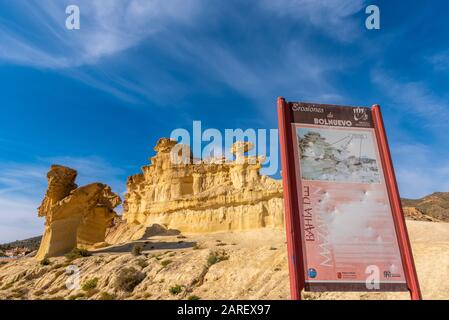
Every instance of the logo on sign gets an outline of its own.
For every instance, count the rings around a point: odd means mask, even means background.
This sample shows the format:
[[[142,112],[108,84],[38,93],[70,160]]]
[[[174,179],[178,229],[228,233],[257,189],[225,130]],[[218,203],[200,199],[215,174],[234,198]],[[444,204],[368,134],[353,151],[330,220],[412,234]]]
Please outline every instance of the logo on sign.
[[[354,114],[354,120],[357,121],[364,121],[368,120],[368,116],[367,109],[363,108],[356,108],[353,110]]]
[[[312,268],[309,268],[308,270],[308,274],[310,278],[316,278],[317,274],[317,273],[316,269]]]

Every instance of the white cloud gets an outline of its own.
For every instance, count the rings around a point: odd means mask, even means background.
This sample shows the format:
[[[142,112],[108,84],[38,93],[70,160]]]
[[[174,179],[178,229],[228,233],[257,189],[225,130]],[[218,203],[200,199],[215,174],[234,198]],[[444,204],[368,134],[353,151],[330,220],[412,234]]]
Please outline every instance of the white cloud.
[[[398,80],[380,69],[374,69],[371,74],[372,82],[378,86],[382,92],[392,100],[397,108],[404,114],[412,114],[426,120],[420,124],[425,127],[442,128],[446,128],[449,120],[449,104],[447,100],[437,95],[428,88],[425,83],[421,82],[403,81]]]
[[[262,111],[271,115],[271,110],[267,107],[273,105],[278,94],[288,97],[300,97],[305,100],[337,103],[343,100],[342,95],[334,85],[329,75],[345,69],[352,62],[346,59],[337,59],[313,49],[301,38],[290,40],[285,43],[269,43],[255,40],[252,44],[251,57],[246,56],[249,52],[240,50],[238,46],[215,39],[192,39],[186,36],[178,35],[175,43],[163,39],[158,42],[159,48],[168,56],[177,61],[189,66],[197,76],[198,81],[203,81],[200,85],[207,86],[211,83],[221,83],[256,102]]]
[[[311,25],[326,32],[330,36],[335,39],[346,42],[353,41],[359,37],[364,26],[361,22],[364,19],[354,19],[352,16],[357,13],[364,14],[364,9],[366,5],[366,1],[362,0],[271,0],[262,0],[261,5],[265,8],[274,12],[283,17],[288,17],[288,19],[299,22],[306,21]]]
[[[12,5],[24,24],[21,28],[16,24],[3,22],[0,34],[2,41],[2,47],[0,51],[0,59],[14,63],[44,68],[65,68],[74,67],[86,64],[94,64],[101,58],[113,55],[137,45],[146,38],[159,31],[172,25],[189,24],[201,7],[197,0],[173,0],[169,1],[159,0],[118,0],[114,1],[94,0],[79,0],[75,3],[80,7],[81,15],[81,30],[66,30],[65,25],[65,8],[74,1],[32,0],[16,1]]]
[[[447,50],[434,54],[427,58],[428,62],[433,66],[436,71],[449,71],[449,50]]]
[[[250,48],[255,51],[249,57],[240,46],[205,35],[202,31],[225,24],[231,24],[246,32],[242,18],[227,16],[227,12],[239,9],[239,4],[230,2],[213,5],[199,0],[118,0],[114,1],[92,0],[81,0],[76,2],[81,10],[81,29],[74,31],[65,30],[65,7],[74,1],[29,0],[14,2],[21,23],[34,31],[32,37],[28,31],[17,27],[18,23],[1,22],[0,37],[4,38],[0,56],[0,60],[41,68],[55,69],[88,85],[116,96],[128,102],[164,101],[168,95],[173,99],[185,97],[192,90],[171,74],[178,70],[168,70],[147,58],[138,57],[123,59],[117,54],[146,42],[163,55],[172,59],[173,67],[178,64],[198,70],[200,86],[210,86],[212,82],[220,82],[258,101],[270,101],[279,94],[294,95],[309,99],[318,98],[324,102],[334,98],[341,98],[341,94],[333,87],[327,77],[329,73],[344,67],[344,63],[332,63],[335,58],[320,55],[319,50],[313,50],[304,38],[312,27],[338,40],[351,40],[361,27],[353,26],[357,19],[351,16],[362,8],[364,0],[350,1],[345,0],[331,1],[289,0],[255,2],[253,14],[261,19],[267,19],[274,15],[291,15],[292,22],[303,26],[296,39],[279,40],[276,31],[276,43],[269,43],[260,39],[252,39]],[[273,29],[277,24],[272,24],[268,29]],[[75,68],[86,65],[90,68]]]

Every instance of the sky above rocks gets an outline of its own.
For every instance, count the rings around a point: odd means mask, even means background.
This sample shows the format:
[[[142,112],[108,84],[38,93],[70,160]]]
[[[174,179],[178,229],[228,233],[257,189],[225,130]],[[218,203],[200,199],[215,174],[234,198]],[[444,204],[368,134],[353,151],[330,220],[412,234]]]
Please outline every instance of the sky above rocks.
[[[78,184],[100,181],[111,185],[114,191],[124,196],[126,176],[137,173],[154,153],[152,149],[159,137],[168,136],[176,128],[192,129],[192,121],[201,120],[203,128],[273,129],[277,127],[276,96],[284,96],[287,100],[365,106],[381,104],[402,197],[420,197],[435,191],[449,191],[449,89],[449,29],[446,18],[449,8],[447,1],[381,1],[345,0],[323,1],[298,0],[220,1],[190,0],[84,0],[17,0],[0,2],[0,196],[0,243],[42,233],[44,221],[38,218],[36,209],[45,192],[47,171],[53,162],[75,168],[79,173]],[[365,8],[370,4],[378,5],[381,12],[381,30],[365,29]],[[67,30],[65,8],[71,4],[79,5],[81,12],[81,30]]]

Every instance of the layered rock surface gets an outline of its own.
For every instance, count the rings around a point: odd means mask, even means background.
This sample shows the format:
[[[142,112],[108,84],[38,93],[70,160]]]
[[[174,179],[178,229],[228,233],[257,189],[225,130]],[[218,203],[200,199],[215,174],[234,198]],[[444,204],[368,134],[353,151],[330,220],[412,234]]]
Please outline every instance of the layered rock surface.
[[[285,231],[265,228],[251,231],[189,235],[153,233],[141,240],[106,248],[95,250],[93,256],[77,259],[70,262],[63,257],[50,258],[50,265],[42,265],[32,258],[26,258],[0,263],[0,299],[102,299],[106,298],[123,299],[187,299],[193,296],[203,299],[290,299]],[[449,293],[449,224],[417,221],[407,221],[418,275],[424,299],[449,299]],[[408,293],[304,293],[305,299],[409,299]],[[121,271],[126,268],[133,268],[139,272],[139,282],[133,290],[125,291],[119,284]],[[66,287],[73,282],[73,274],[67,271],[74,266],[80,269],[79,287]],[[134,256],[130,253],[133,245],[142,245],[143,255]],[[218,254],[226,258],[212,265],[209,263],[211,254]],[[83,285],[96,279],[96,287],[83,291]],[[181,287],[181,292],[174,295],[170,289],[177,286]]]
[[[36,258],[40,260],[66,253],[78,246],[91,246],[104,242],[106,231],[116,214],[112,209],[121,203],[120,197],[111,191],[109,186],[99,183],[93,183],[79,188],[75,183],[77,172],[69,168],[57,165],[53,165],[48,173],[48,188],[38,212],[40,217],[46,217],[45,230]]]
[[[142,167],[142,173],[132,176],[128,179],[126,199],[124,203],[124,219],[131,225],[138,225],[149,226],[153,224],[161,224],[171,229],[176,229],[186,233],[202,233],[224,231],[257,229],[265,227],[282,228],[284,224],[282,190],[281,182],[259,174],[263,158],[243,155],[253,147],[249,143],[235,143],[231,150],[235,155],[236,160],[213,159],[194,161],[188,148],[169,139],[161,138],[154,149],[158,153],[150,159],[152,164]]]

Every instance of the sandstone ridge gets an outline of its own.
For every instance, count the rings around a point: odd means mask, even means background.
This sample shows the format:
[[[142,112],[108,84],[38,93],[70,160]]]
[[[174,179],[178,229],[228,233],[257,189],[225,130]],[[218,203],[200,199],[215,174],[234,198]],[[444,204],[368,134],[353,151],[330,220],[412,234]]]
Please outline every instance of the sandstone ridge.
[[[426,220],[436,221],[440,221],[449,222],[449,192],[436,192],[419,199],[402,199],[403,207],[411,208],[415,213],[418,212],[418,216],[422,215],[425,216]]]
[[[127,191],[124,204],[124,219],[130,224],[149,226],[153,224],[160,224],[171,229],[176,229],[186,233],[203,233],[225,231],[240,231],[267,227],[276,228],[283,228],[283,198],[281,182],[259,174],[264,157],[244,156],[253,147],[250,143],[238,142],[233,145],[231,151],[235,156],[235,160],[231,161],[216,158],[197,160],[193,159],[189,148],[167,138],[161,138],[155,146],[156,155],[150,158],[151,164],[142,167],[142,173],[129,177],[127,183]]]

